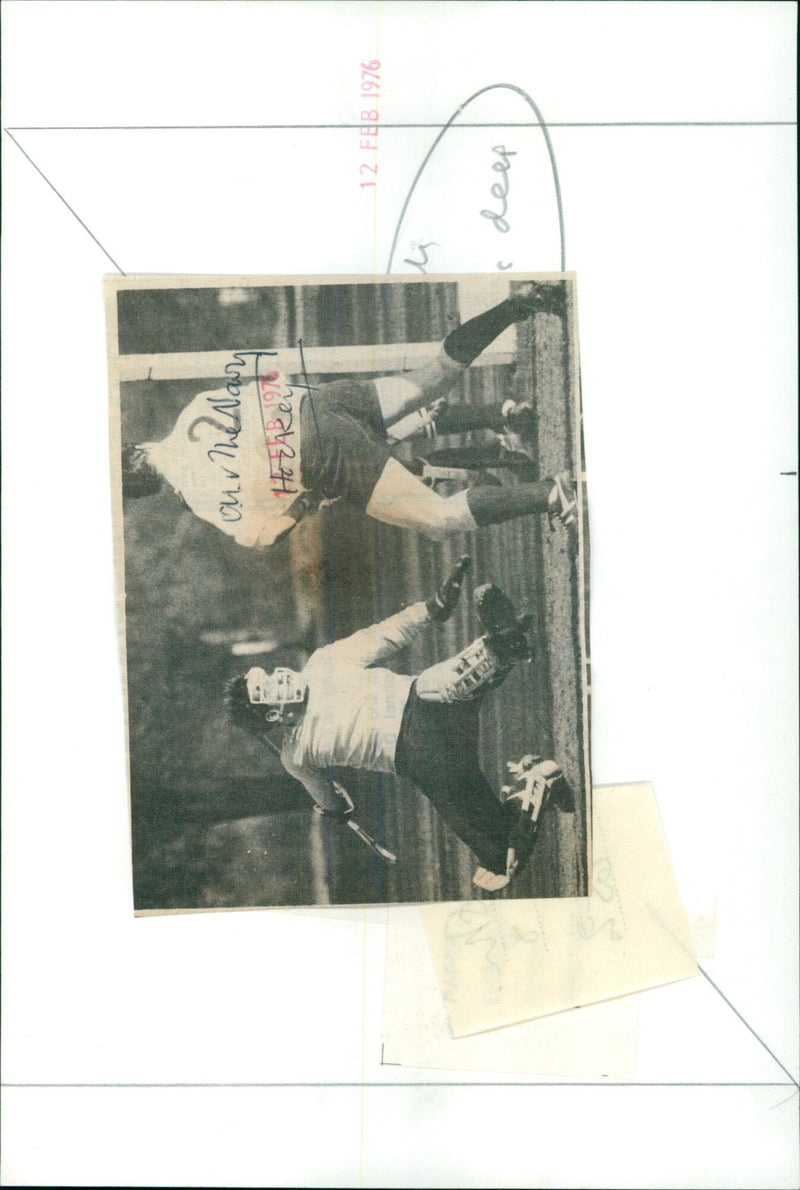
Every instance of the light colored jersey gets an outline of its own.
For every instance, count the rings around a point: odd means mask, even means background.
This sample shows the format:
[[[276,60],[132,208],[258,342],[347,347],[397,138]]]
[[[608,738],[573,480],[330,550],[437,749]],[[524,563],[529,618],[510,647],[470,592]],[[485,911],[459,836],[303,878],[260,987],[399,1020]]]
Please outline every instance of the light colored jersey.
[[[378,665],[407,645],[430,620],[425,603],[420,602],[373,626],[318,650],[312,655],[302,674],[308,683],[308,701],[303,717],[291,731],[285,732],[281,756],[287,770],[301,781],[316,800],[321,801],[318,788],[328,768],[348,767],[395,773],[395,755],[404,711],[414,678],[407,675],[399,675]]]
[[[291,523],[284,518],[300,492],[306,491],[301,481],[300,402],[303,389],[292,389],[281,372],[270,367],[269,356],[260,357],[257,379],[249,384],[229,382],[227,388],[201,393],[182,411],[171,433],[162,441],[147,446],[151,462],[183,498],[194,513],[231,536],[241,545],[263,547],[271,544]]]

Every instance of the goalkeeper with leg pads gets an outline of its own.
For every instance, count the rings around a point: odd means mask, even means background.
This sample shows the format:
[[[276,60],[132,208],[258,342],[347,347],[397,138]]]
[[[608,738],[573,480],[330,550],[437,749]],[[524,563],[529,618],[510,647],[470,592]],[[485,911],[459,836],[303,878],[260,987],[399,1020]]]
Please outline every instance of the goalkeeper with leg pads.
[[[485,632],[458,654],[413,675],[397,674],[382,665],[430,625],[446,621],[454,612],[471,559],[465,555],[432,598],[412,605],[376,625],[316,650],[300,673],[282,667],[270,673],[257,667],[227,683],[225,698],[230,720],[275,746],[285,769],[303,785],[321,812],[345,823],[352,814],[353,804],[333,773],[339,767],[394,773],[411,781],[434,805],[439,815],[479,860],[473,883],[491,892],[505,887],[528,859],[542,807],[550,792],[563,808],[569,808],[570,794],[561,771],[555,763],[530,754],[508,768],[513,780],[502,803],[482,771],[478,754],[479,710],[488,691],[499,686],[513,667],[532,658],[529,616],[518,616],[509,598],[492,583],[475,590],[475,606]]]

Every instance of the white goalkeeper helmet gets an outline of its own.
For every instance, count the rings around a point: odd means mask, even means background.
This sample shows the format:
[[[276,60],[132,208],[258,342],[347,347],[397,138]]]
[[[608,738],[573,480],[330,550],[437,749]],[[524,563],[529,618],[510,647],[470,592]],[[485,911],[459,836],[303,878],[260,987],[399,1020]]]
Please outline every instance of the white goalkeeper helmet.
[[[268,708],[267,718],[277,722],[282,716],[284,709],[295,709],[305,703],[308,691],[307,682],[296,672],[286,667],[278,667],[270,674],[260,667],[252,667],[246,675],[247,694],[251,704]],[[274,715],[269,714],[274,711]]]

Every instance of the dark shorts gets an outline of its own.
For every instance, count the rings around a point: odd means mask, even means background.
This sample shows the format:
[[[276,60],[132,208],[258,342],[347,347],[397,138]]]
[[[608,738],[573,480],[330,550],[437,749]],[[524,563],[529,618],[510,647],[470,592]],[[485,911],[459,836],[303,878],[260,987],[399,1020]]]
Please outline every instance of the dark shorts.
[[[386,440],[386,431],[375,386],[372,381],[341,380],[320,386],[304,396],[300,411],[302,442],[301,476],[305,487],[323,498],[341,497],[365,509],[391,453]]]
[[[501,803],[481,770],[478,752],[479,718],[480,699],[447,704],[420,700],[413,685],[404,713],[396,751],[395,765],[397,773],[413,782],[432,803],[441,817],[478,858],[483,866],[498,874],[505,874],[508,842],[508,830]]]

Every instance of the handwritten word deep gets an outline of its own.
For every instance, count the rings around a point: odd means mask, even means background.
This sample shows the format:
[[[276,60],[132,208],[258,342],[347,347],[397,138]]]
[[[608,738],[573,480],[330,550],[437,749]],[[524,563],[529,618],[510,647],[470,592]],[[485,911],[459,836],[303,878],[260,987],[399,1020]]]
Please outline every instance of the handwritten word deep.
[[[507,218],[510,183],[509,174],[512,164],[511,158],[518,155],[516,150],[507,150],[504,145],[496,145],[492,150],[499,158],[492,163],[492,170],[500,175],[500,179],[491,186],[490,193],[500,204],[500,210],[482,209],[479,214],[491,222],[496,231],[504,234],[510,231],[511,227]],[[428,272],[426,266],[429,261],[428,248],[441,246],[438,241],[423,242],[421,237],[410,242],[412,252],[418,253],[418,259],[411,256],[404,258],[403,263],[410,266],[423,274]],[[513,262],[498,260],[495,265],[498,270],[503,271],[513,268]]]
[[[518,86],[508,83],[494,83],[480,88],[459,104],[446,122],[437,132],[415,172],[397,218],[386,270],[389,274],[394,271],[394,263],[410,222],[426,225],[431,233],[442,235],[442,243],[448,239],[445,230],[460,224],[461,205],[469,193],[469,206],[472,211],[472,188],[463,186],[465,168],[471,155],[465,146],[472,143],[454,135],[469,108],[483,105],[485,97],[492,95],[492,103],[500,96],[526,106],[534,121],[528,125],[532,134],[514,133],[522,139],[520,153],[498,145],[504,155],[492,164],[508,165],[518,154],[521,161],[546,164],[541,151],[543,147],[552,181],[552,195],[557,210],[560,269],[565,271],[566,261],[563,209],[555,154],[547,125],[540,110],[530,95]],[[506,193],[501,201],[500,216],[508,221],[501,204],[507,201],[508,168],[496,171],[504,175]],[[514,266],[511,262],[502,259],[495,266],[502,271]],[[528,210],[528,182],[522,193]],[[435,212],[442,225],[431,223]],[[540,206],[544,212],[550,203]]]
[[[492,163],[492,170],[501,174],[501,179],[493,184],[490,190],[491,195],[500,201],[502,205],[500,212],[493,211],[486,208],[482,209],[480,214],[491,221],[495,229],[502,233],[507,233],[510,229],[510,225],[505,217],[508,209],[508,194],[510,185],[509,174],[511,163],[510,158],[517,155],[516,151],[506,150],[504,145],[493,146],[493,152],[499,155],[499,160]],[[502,271],[512,267],[512,262],[497,261],[496,267]]]
[[[490,187],[490,194],[502,204],[499,212],[484,208],[480,212],[481,216],[490,220],[497,231],[506,234],[510,229],[510,225],[505,217],[508,209],[508,196],[510,185],[508,174],[512,164],[510,158],[517,155],[516,151],[506,150],[504,145],[493,146],[493,152],[499,155],[499,160],[492,163],[492,170],[501,174],[501,178]]]
[[[361,119],[359,149],[377,154],[378,140],[378,124],[379,114],[377,108],[361,110]],[[380,61],[361,62],[361,79],[360,94],[362,98],[368,96],[377,101],[379,93],[379,77]],[[376,187],[375,177],[378,168],[376,155],[373,165],[367,161],[360,163],[359,170],[361,178],[371,173],[374,177],[370,180],[360,182],[361,188]]]

